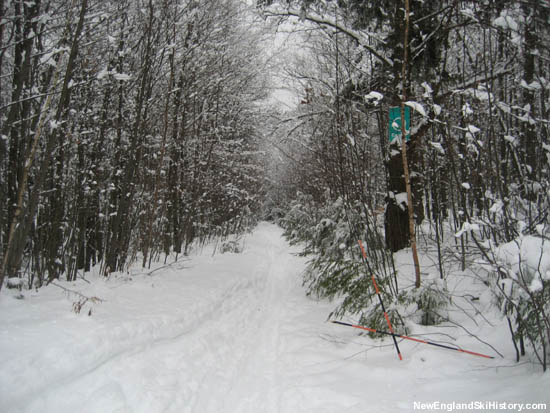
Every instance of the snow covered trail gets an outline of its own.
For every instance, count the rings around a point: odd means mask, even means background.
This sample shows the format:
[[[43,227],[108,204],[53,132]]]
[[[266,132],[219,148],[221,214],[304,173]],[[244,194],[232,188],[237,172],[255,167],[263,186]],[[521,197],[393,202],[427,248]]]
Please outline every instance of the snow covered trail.
[[[264,223],[246,242],[247,248],[243,254],[203,255],[194,258],[190,268],[164,270],[153,277],[137,276],[124,280],[105,282],[96,280],[91,287],[81,282],[66,286],[103,299],[103,303],[94,306],[91,317],[70,312],[71,299],[63,291],[53,286],[31,293],[31,297],[18,301],[4,294],[1,301],[0,348],[2,370],[0,374],[0,399],[8,411],[159,412],[230,412],[282,411],[284,355],[287,338],[281,327],[305,300],[300,282],[303,260],[292,255],[278,228]]]
[[[224,413],[273,412],[287,413],[394,412],[412,412],[414,401],[468,402],[480,400],[514,402],[545,402],[550,376],[534,373],[532,368],[524,366],[499,369],[500,365],[514,365],[509,360],[487,361],[404,342],[400,346],[406,360],[399,362],[390,342],[378,343],[357,335],[356,331],[324,322],[334,304],[315,301],[305,296],[300,279],[306,260],[294,255],[299,249],[289,247],[276,226],[263,223],[246,239],[244,253],[211,255],[207,250],[189,260],[160,268],[151,275],[145,275],[141,269],[107,280],[95,277],[90,284],[83,281],[61,284],[86,295],[100,297],[104,302],[91,306],[87,303],[79,315],[71,311],[71,303],[79,298],[53,286],[25,292],[25,300],[16,300],[12,291],[2,291],[0,298],[0,412],[17,412]]]

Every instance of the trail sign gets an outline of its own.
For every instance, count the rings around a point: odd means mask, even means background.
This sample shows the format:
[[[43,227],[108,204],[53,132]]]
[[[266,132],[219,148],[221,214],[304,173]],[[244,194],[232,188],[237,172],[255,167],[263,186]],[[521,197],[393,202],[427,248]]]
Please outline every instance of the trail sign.
[[[401,107],[391,107],[389,110],[389,140],[390,144],[396,139],[401,142],[402,133],[401,126]],[[410,139],[410,108],[407,106],[405,106],[404,111],[405,124],[406,136],[406,140],[409,141]]]

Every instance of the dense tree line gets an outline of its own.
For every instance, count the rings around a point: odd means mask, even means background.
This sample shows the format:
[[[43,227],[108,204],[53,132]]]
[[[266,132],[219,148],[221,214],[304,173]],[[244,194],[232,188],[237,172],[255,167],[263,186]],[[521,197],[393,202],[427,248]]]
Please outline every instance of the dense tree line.
[[[185,254],[194,242],[242,230],[260,212],[267,181],[269,217],[281,216],[288,237],[305,243],[305,253],[314,256],[305,279],[311,291],[325,296],[345,296],[336,313],[357,312],[372,326],[384,321],[372,300],[371,272],[377,274],[395,326],[405,327],[399,308],[414,306],[419,320],[426,324],[441,322],[441,311],[450,301],[444,282],[451,265],[473,269],[489,288],[509,323],[519,359],[527,343],[545,368],[550,347],[550,283],[544,260],[548,236],[550,124],[550,5],[544,0],[423,1],[419,0],[261,0],[256,3],[266,18],[301,20],[308,38],[298,63],[287,68],[289,79],[301,85],[302,99],[294,113],[276,114],[284,118],[268,136],[262,129],[267,118],[258,105],[266,96],[266,67],[261,49],[261,24],[246,9],[246,2],[233,0],[0,0],[0,284],[38,286],[63,276],[70,280],[98,264],[103,274],[124,270],[139,258],[145,267],[162,253]],[[440,280],[421,281],[419,267],[414,287],[400,284],[393,253],[416,245],[416,229],[429,247],[435,249]],[[259,144],[267,136],[281,155],[266,178]],[[538,264],[523,264],[523,243],[540,249]],[[368,274],[362,269],[355,244],[358,238],[366,241]],[[516,251],[521,259],[512,262],[502,252]],[[400,115],[390,123],[390,108],[396,108]],[[403,121],[407,109],[411,114],[409,131]],[[389,128],[396,128],[398,137],[390,142]]]
[[[263,174],[258,149],[259,101],[265,98],[266,89],[260,48],[261,32],[242,2],[231,0],[100,0],[58,0],[0,1],[0,248],[2,260],[1,282],[7,276],[10,285],[24,281],[36,287],[64,275],[70,280],[99,263],[104,274],[122,270],[139,256],[146,265],[160,253],[186,253],[191,243],[241,230],[258,206]]]
[[[265,13],[275,19],[297,18],[318,31],[306,41],[312,52],[303,54],[308,61],[294,69],[294,79],[302,84],[304,98],[296,113],[284,122],[283,149],[294,153],[294,159],[288,158],[287,186],[273,189],[287,195],[287,215],[283,222],[290,237],[306,242],[306,252],[315,256],[307,279],[312,291],[329,296],[343,294],[346,298],[339,311],[352,311],[367,314],[373,303],[367,273],[363,276],[347,248],[357,239],[369,239],[370,269],[381,276],[388,302],[415,302],[425,323],[436,322],[437,308],[449,301],[426,283],[414,293],[399,288],[391,253],[412,245],[404,167],[409,167],[414,225],[436,250],[440,277],[444,280],[449,262],[457,262],[463,270],[474,267],[491,289],[508,320],[519,357],[526,339],[545,368],[550,345],[549,279],[541,265],[544,247],[540,248],[538,268],[528,268],[520,262],[514,269],[503,259],[499,245],[520,243],[532,236],[543,246],[548,237],[549,177],[550,4],[541,0],[479,1],[450,0],[439,2],[408,0],[360,1],[284,0],[260,2]],[[410,139],[405,144],[407,162],[403,162],[402,139],[388,140],[390,107],[408,107],[411,113]],[[399,314],[393,314],[396,324],[400,325]]]

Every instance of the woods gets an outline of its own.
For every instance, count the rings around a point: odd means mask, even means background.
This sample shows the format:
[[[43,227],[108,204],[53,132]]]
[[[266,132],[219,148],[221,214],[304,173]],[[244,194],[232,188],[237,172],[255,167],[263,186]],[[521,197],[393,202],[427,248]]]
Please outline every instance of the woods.
[[[36,289],[59,279],[74,281],[95,267],[102,276],[125,271],[134,263],[149,268],[154,261],[188,254],[194,246],[243,232],[262,219],[278,221],[290,241],[303,246],[302,254],[311,258],[303,279],[310,294],[340,300],[331,316],[353,315],[376,331],[385,324],[370,281],[376,274],[392,325],[405,335],[410,322],[427,325],[453,322],[451,314],[457,299],[477,301],[479,296],[453,296],[458,280],[474,280],[507,322],[517,361],[528,352],[546,369],[550,352],[550,254],[549,243],[550,163],[550,3],[540,0],[431,1],[413,0],[259,0],[253,3],[237,0],[0,0],[0,287]],[[293,58],[285,54],[275,69],[297,93],[295,106],[286,110],[269,104],[273,87],[273,58],[265,40],[272,27],[283,30],[291,24],[301,43]],[[358,239],[366,245],[366,270],[361,262]]]
[[[264,64],[259,49],[263,29],[254,27],[254,18],[239,1],[128,0],[124,1],[2,1],[0,80],[1,113],[0,180],[0,249],[3,253],[2,280],[8,277],[8,284],[38,286],[63,276],[70,280],[99,263],[104,274],[122,270],[140,254],[144,266],[160,253],[186,253],[191,243],[242,230],[259,207],[262,170],[258,142],[261,112],[256,103],[265,98],[267,80],[261,69]]]
[[[311,30],[304,42],[311,49],[297,58],[303,62],[288,67],[288,74],[300,87],[304,98],[294,114],[289,114],[281,131],[281,141],[295,159],[286,158],[291,182],[273,189],[286,195],[286,214],[281,222],[291,240],[307,243],[303,253],[312,257],[305,281],[313,294],[345,298],[334,314],[357,314],[365,325],[374,328],[384,327],[368,277],[357,264],[359,255],[355,245],[358,239],[366,240],[370,270],[382,280],[386,303],[391,303],[392,323],[404,329],[411,318],[428,325],[450,320],[444,314],[453,301],[447,285],[455,277],[473,277],[489,287],[509,324],[518,359],[525,353],[524,342],[528,341],[540,364],[546,369],[550,335],[548,267],[546,261],[549,198],[548,149],[549,4],[541,1],[372,1],[350,1],[297,1],[263,2],[264,13],[274,19],[296,19]],[[436,256],[436,263],[420,269],[429,279],[414,281],[414,266],[407,275],[395,265],[395,252],[413,249],[416,238],[422,241],[423,256]],[[399,117],[399,124],[390,124],[389,109],[405,107],[411,111],[410,130]],[[401,138],[389,141],[389,128],[401,130]],[[401,148],[402,137],[409,134],[410,139]],[[405,187],[410,179],[411,192]]]

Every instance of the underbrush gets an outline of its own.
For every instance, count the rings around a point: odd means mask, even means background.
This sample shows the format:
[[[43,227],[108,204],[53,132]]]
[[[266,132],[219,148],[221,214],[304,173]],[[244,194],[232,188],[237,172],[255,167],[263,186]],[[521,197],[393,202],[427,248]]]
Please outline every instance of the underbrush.
[[[279,221],[288,240],[303,247],[302,255],[311,258],[303,275],[308,294],[337,301],[336,307],[329,317],[354,319],[364,326],[386,332],[389,326],[375,292],[373,277],[379,288],[379,292],[394,330],[397,334],[408,334],[412,326],[455,326],[481,341],[464,323],[472,323],[480,335],[491,326],[484,318],[484,312],[489,311],[487,306],[479,301],[480,296],[491,296],[488,306],[506,320],[517,360],[526,355],[546,369],[550,342],[550,245],[543,236],[521,235],[510,242],[497,245],[484,238],[483,227],[478,225],[467,226],[456,232],[450,222],[439,226],[437,240],[430,224],[419,226],[419,240],[422,274],[421,287],[415,289],[410,254],[405,250],[392,255],[385,246],[383,234],[383,223],[363,205],[347,205],[341,198],[318,206],[309,196],[301,195],[290,205],[289,212]],[[362,259],[358,239],[365,245],[366,260]],[[463,291],[459,290],[465,285],[469,288]]]

